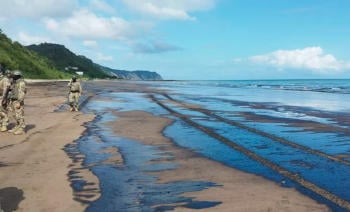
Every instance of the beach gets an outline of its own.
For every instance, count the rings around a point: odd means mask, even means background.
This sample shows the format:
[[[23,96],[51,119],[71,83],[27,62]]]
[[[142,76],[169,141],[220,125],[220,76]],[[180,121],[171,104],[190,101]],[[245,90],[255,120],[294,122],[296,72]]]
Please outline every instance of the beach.
[[[216,131],[209,130],[200,122],[194,122],[179,112],[178,106],[198,112],[202,108],[192,102],[180,103],[173,99],[164,97],[174,94],[163,87],[157,88],[148,84],[128,82],[98,81],[84,82],[84,94],[80,112],[69,112],[65,102],[67,94],[66,82],[32,82],[28,84],[28,92],[25,100],[26,134],[17,136],[7,133],[0,133],[0,202],[3,210],[10,209],[20,211],[192,211],[331,211],[328,205],[309,196],[290,185],[284,185],[284,181],[278,182],[255,173],[250,173],[237,169],[222,161],[214,159],[202,152],[181,144],[180,138],[170,138],[171,133],[164,130],[175,123],[180,119],[185,123],[201,130],[216,139],[224,142],[226,138],[218,136]],[[247,111],[240,111],[241,115],[262,123],[267,120],[260,117],[254,117]],[[183,136],[182,140],[190,139],[193,134],[178,129],[177,134]],[[316,125],[307,125],[319,129]],[[286,177],[286,181],[295,179]],[[263,104],[254,106],[262,108]],[[242,164],[244,160],[236,160]],[[152,106],[149,101],[153,99]]]
[[[28,85],[28,92],[25,101],[26,134],[16,136],[7,132],[1,133],[0,163],[1,171],[0,170],[1,204],[4,209],[15,209],[15,205],[18,204],[18,211],[82,211],[85,207],[72,199],[72,190],[69,184],[68,178],[69,166],[72,162],[63,149],[65,145],[77,139],[84,130],[83,124],[93,119],[93,115],[84,115],[81,113],[55,113],[54,111],[66,101],[66,96],[67,90],[65,86],[66,82],[50,82],[48,83],[32,83]]]

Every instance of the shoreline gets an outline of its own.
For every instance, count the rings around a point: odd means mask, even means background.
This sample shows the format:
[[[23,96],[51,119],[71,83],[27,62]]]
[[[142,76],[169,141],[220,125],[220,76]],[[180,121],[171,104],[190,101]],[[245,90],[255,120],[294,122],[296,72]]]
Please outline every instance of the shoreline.
[[[65,112],[55,112],[66,100],[66,83],[46,81],[29,83],[27,96],[25,100],[25,111],[27,126],[27,134],[20,136],[16,136],[6,133],[0,133],[0,190],[6,188],[16,188],[18,195],[18,211],[84,211],[90,203],[100,197],[100,190],[98,178],[91,173],[91,167],[82,167],[81,164],[85,156],[77,153],[74,147],[77,141],[87,129],[86,124],[92,122],[97,114],[89,114]],[[224,165],[185,148],[180,147],[164,135],[163,131],[173,121],[165,117],[153,115],[144,111],[130,111],[126,112],[114,111],[113,115],[119,118],[106,124],[116,135],[133,140],[148,146],[159,148],[173,160],[165,159],[156,161],[162,164],[174,163],[178,164],[178,168],[169,170],[145,173],[158,177],[157,183],[161,184],[182,181],[191,181],[210,182],[218,186],[211,187],[203,190],[183,193],[185,197],[201,202],[211,201],[221,203],[213,207],[205,208],[200,211],[247,211],[259,211],[264,210],[281,211],[329,211],[327,207],[291,188],[282,187],[276,183],[254,174],[250,174]],[[80,193],[71,187],[72,179],[80,179],[90,182],[92,193]],[[116,148],[106,148],[105,152],[112,155],[106,164],[124,164],[122,152]],[[131,91],[135,92],[152,91],[149,87],[125,83],[119,83],[117,92]],[[100,81],[89,84],[99,87],[85,91],[88,100],[98,89],[102,89],[111,82],[107,81]],[[180,204],[163,205],[165,206],[174,207],[174,211],[192,211],[192,209]],[[93,197],[78,199],[76,197],[93,194]],[[66,150],[72,146],[72,153]],[[109,101],[107,98],[99,101]]]
[[[107,124],[113,129],[114,134],[147,145],[157,148],[159,147],[165,155],[170,154],[170,158],[175,157],[175,160],[164,159],[164,161],[156,159],[157,162],[164,163],[165,166],[170,163],[179,164],[179,168],[173,170],[154,172],[148,173],[154,175],[160,180],[156,181],[161,184],[174,182],[191,181],[211,182],[218,185],[222,185],[225,189],[214,188],[209,188],[203,191],[186,193],[185,196],[191,196],[202,201],[206,201],[223,202],[214,208],[203,209],[200,211],[214,211],[220,209],[219,211],[230,211],[230,208],[235,208],[240,211],[240,207],[256,211],[262,208],[284,210],[291,209],[295,211],[308,211],[312,210],[321,211],[328,211],[329,209],[325,205],[315,201],[293,188],[288,188],[282,187],[277,183],[257,175],[244,172],[211,160],[199,154],[185,148],[180,147],[172,141],[165,137],[163,131],[172,121],[166,120],[161,116],[155,116],[144,111],[140,111],[129,109],[129,112],[124,112],[117,111],[112,113],[116,116],[116,120]],[[156,93],[160,90],[154,90],[147,86],[134,85],[129,83],[119,84],[113,92],[118,92],[119,89],[124,92],[130,92],[143,93],[146,97],[148,93]],[[184,207],[180,207],[173,210],[187,211],[192,209]],[[246,191],[243,196],[239,193],[233,194],[235,190]],[[236,182],[229,182],[233,175],[238,178]],[[212,164],[213,170],[208,169],[207,164]],[[253,196],[255,206],[250,204]],[[99,101],[104,101],[109,102],[109,99],[99,99]],[[233,198],[241,201],[239,203],[236,201],[232,202]],[[246,182],[242,187],[241,182]],[[109,82],[101,84],[109,85]],[[220,173],[219,176],[213,173]]]

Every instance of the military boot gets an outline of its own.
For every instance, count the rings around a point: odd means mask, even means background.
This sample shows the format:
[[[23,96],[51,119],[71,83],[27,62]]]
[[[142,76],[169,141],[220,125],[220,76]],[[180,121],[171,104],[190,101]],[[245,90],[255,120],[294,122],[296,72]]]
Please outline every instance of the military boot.
[[[6,132],[7,130],[7,126],[3,125],[5,126],[3,126],[0,128],[0,132]]]
[[[7,132],[14,133],[16,130],[17,132],[17,130],[19,127],[19,125],[16,126]]]
[[[17,130],[12,133],[15,135],[20,135],[25,134],[25,132],[23,128],[18,128]]]

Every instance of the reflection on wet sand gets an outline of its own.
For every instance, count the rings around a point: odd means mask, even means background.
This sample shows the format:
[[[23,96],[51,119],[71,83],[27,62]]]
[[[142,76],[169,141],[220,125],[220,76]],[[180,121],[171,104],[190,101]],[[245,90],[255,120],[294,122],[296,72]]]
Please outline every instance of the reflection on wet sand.
[[[87,131],[77,142],[79,152],[84,155],[83,166],[88,167],[98,179],[101,196],[89,204],[88,211],[95,211],[103,207],[109,210],[137,210],[148,211],[183,210],[200,209],[204,211],[216,210],[223,211],[229,211],[242,207],[253,211],[263,208],[267,209],[282,210],[290,209],[300,211],[306,211],[315,210],[326,211],[327,207],[318,204],[297,192],[285,187],[294,187],[306,194],[335,208],[346,205],[332,203],[333,194],[325,190],[326,195],[320,196],[310,193],[311,187],[306,187],[299,178],[290,168],[306,169],[314,166],[292,157],[288,158],[289,166],[275,169],[282,160],[274,161],[274,155],[282,156],[284,152],[270,152],[271,144],[267,144],[263,142],[254,144],[254,139],[260,136],[271,139],[258,131],[247,131],[248,127],[241,129],[239,124],[235,126],[236,134],[233,129],[229,119],[224,121],[222,116],[227,110],[209,110],[191,101],[178,100],[179,95],[152,88],[144,84],[121,83],[115,84],[106,81],[100,88],[98,83],[90,87],[91,91],[98,93],[95,98],[91,98],[84,108],[83,112],[96,114],[97,118],[92,122],[86,125]],[[231,139],[242,142],[236,146],[249,144],[249,151],[245,151],[241,148],[232,148]],[[249,172],[261,175],[278,183],[271,182],[257,176],[244,173],[232,168],[237,168]],[[253,149],[263,151],[254,157],[248,152]],[[266,190],[273,190],[266,199]],[[286,155],[293,151],[286,149]],[[303,205],[293,204],[302,201]],[[243,135],[234,139],[234,135]],[[250,203],[254,195],[254,204]],[[231,202],[234,198],[239,202]],[[241,116],[240,121],[245,117]]]

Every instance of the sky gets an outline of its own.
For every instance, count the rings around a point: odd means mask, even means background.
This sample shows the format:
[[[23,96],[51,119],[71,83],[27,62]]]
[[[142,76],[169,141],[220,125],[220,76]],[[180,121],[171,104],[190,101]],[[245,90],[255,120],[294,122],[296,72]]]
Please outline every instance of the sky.
[[[155,71],[168,80],[232,80],[267,79],[296,79],[329,78],[341,79],[350,78],[350,0],[344,0],[44,0],[0,0],[0,29],[10,38],[24,45],[39,44],[44,42],[62,44],[76,54],[85,56],[97,63],[111,68],[127,70],[144,70]]]

